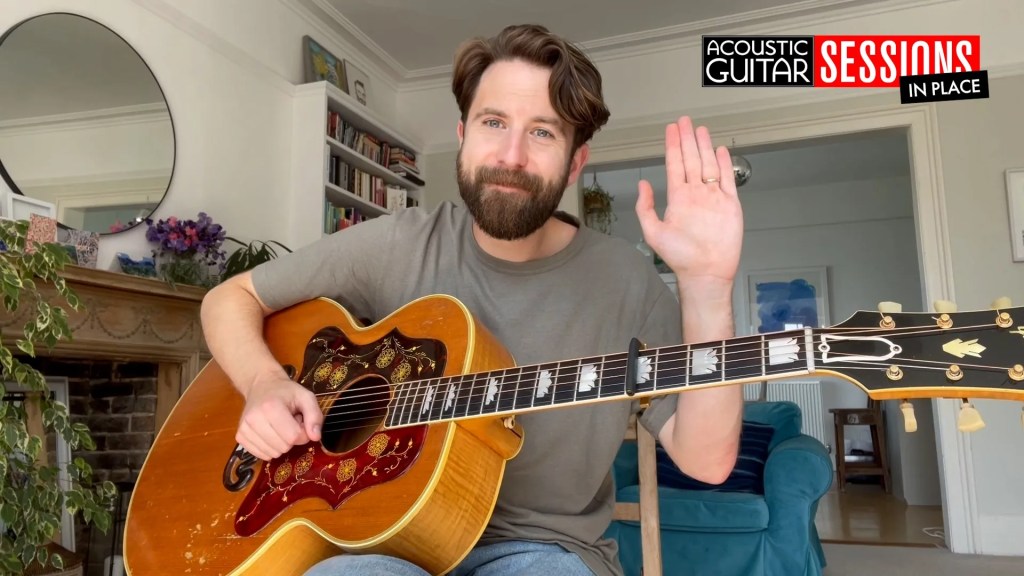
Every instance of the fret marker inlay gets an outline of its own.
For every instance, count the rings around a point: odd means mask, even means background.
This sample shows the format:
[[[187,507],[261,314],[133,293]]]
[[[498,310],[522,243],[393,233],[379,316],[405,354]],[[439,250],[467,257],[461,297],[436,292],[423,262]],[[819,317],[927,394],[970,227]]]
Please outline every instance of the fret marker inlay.
[[[489,405],[492,401],[493,403],[495,397],[498,393],[500,389],[500,385],[498,379],[492,377],[488,382],[487,388],[486,392],[485,405]]]
[[[637,368],[637,383],[644,383],[650,380],[650,374],[652,369],[651,358],[648,356],[640,356]]]
[[[768,344],[769,352],[769,365],[785,364],[795,362],[799,360],[799,348],[796,338],[785,338],[779,339],[769,340]]]
[[[692,364],[691,375],[701,375],[714,373],[717,369],[718,357],[714,348],[706,348],[704,349],[694,349],[692,355]]]
[[[581,367],[581,373],[578,385],[578,390],[581,392],[588,392],[593,388],[597,378],[597,370],[595,365],[591,364],[588,364]]]
[[[421,405],[421,414],[428,412],[432,403],[435,387],[433,386],[429,386],[426,391],[423,401]]]
[[[545,370],[540,373],[538,380],[536,396],[538,398],[542,398],[547,394],[552,382],[551,371]]]
[[[444,407],[444,411],[448,411],[452,409],[458,390],[458,386],[453,384],[449,384],[448,391],[446,395],[445,403]]]

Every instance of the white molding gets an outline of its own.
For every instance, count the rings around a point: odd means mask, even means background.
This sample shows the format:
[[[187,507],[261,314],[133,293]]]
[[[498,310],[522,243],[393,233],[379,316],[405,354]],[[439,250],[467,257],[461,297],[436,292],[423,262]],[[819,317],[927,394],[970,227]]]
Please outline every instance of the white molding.
[[[577,43],[595,63],[673,51],[701,45],[701,35],[719,32],[735,35],[794,34],[793,30],[812,30],[822,25],[857,17],[871,16],[949,2],[957,0],[891,0],[864,6],[845,0],[807,0],[802,2],[683,24]],[[407,71],[402,77],[406,80],[400,91],[412,91],[435,87],[451,75],[452,65],[446,65]],[[836,8],[823,13],[807,13],[812,11],[849,4],[849,8]]]
[[[167,105],[161,103],[134,105],[69,113],[40,116],[0,121],[0,137],[59,131],[82,130],[158,122],[171,122]]]
[[[906,128],[911,146],[911,167],[914,186],[915,217],[925,301],[940,299],[955,300],[953,277],[936,113],[933,104],[900,107],[879,106],[765,122],[740,128],[715,132],[716,139],[735,140],[735,146],[751,146],[873,130]],[[958,553],[976,553],[979,549],[977,538],[979,522],[976,502],[973,459],[970,438],[956,429],[956,401],[935,399],[932,403],[936,413],[935,424],[947,542],[951,550]],[[659,130],[652,130],[650,136],[593,144],[590,156],[591,165],[621,162],[663,156],[664,138]]]
[[[329,49],[335,50],[335,54],[341,54],[341,58],[350,60],[364,70],[375,73],[375,80],[380,79],[388,89],[397,92],[403,80],[410,72],[406,69],[357,28],[346,18],[325,2],[317,0],[277,0],[291,10],[323,37],[317,41],[322,43]],[[310,6],[323,11],[327,20],[316,13]],[[347,40],[346,36],[361,46],[357,46]]]
[[[794,95],[789,89],[781,89],[779,97],[761,98],[735,103],[718,104],[616,119],[613,117],[597,136],[614,131],[648,127],[661,124],[671,123],[684,114],[697,120],[716,117],[768,111],[814,104],[862,98],[884,94],[893,94],[894,103],[898,102],[898,88],[831,89],[808,89]],[[987,71],[990,80],[1007,77],[1024,75],[1024,62],[993,67]],[[423,154],[432,154],[452,152],[458,149],[457,139],[426,143]],[[599,141],[592,141],[591,147],[600,145]],[[620,140],[616,144],[623,143],[630,144]]]
[[[258,59],[226,40],[220,35],[187,15],[168,0],[130,0],[134,3],[159,17],[234,64],[252,73],[254,77],[261,79],[270,86],[286,94],[291,94],[292,82]],[[141,55],[143,51],[137,48]]]

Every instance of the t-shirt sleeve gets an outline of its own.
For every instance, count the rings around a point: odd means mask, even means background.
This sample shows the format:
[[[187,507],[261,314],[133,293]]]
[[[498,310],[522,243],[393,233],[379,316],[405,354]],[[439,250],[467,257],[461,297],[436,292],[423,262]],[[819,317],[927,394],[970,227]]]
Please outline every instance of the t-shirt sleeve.
[[[668,287],[662,285],[661,295],[657,299],[648,316],[641,331],[640,339],[649,348],[677,345],[682,342],[681,314],[679,304]],[[652,398],[647,408],[641,416],[639,422],[656,438],[662,427],[675,413],[678,393]]]
[[[394,217],[384,216],[363,222],[332,234],[318,241],[257,266],[252,272],[252,282],[258,297],[271,309],[277,310],[318,297],[326,297],[341,303],[358,317],[375,317],[372,295],[378,287],[382,247],[390,245]]]

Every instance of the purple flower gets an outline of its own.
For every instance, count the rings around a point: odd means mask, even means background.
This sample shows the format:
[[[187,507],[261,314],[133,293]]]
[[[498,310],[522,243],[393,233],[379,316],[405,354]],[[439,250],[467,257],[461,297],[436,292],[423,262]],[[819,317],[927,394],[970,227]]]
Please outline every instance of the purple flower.
[[[147,226],[146,239],[157,245],[153,255],[165,255],[170,254],[181,257],[192,258],[197,257],[206,264],[213,265],[226,258],[226,252],[220,249],[226,236],[226,232],[221,225],[214,223],[211,217],[204,212],[199,212],[197,220],[182,220],[172,216],[165,220],[160,220],[155,223],[150,217],[145,220]]]

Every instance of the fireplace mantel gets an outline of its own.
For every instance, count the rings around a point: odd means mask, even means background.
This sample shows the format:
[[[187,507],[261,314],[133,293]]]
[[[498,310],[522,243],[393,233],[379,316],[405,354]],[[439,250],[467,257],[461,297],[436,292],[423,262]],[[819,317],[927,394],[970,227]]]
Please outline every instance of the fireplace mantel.
[[[36,354],[59,357],[124,361],[156,362],[159,366],[157,394],[156,425],[158,430],[182,392],[210,357],[202,332],[199,313],[205,289],[182,285],[172,286],[164,281],[69,265],[62,274],[68,285],[79,297],[82,305],[78,311],[68,310],[72,340],[59,342],[53,350],[37,347]],[[5,340],[10,341],[19,336],[28,314],[23,306],[14,318],[0,316],[0,332]]]

